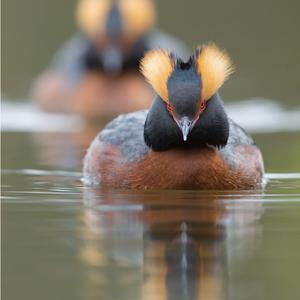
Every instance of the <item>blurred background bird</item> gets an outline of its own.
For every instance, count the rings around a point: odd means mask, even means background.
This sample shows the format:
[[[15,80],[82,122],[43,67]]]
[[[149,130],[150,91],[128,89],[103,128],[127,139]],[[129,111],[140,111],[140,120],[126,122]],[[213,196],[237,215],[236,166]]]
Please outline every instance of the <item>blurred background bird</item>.
[[[178,40],[154,28],[156,20],[156,10],[152,0],[79,0],[76,11],[76,19],[80,32],[67,41],[55,56],[49,68],[40,75],[34,83],[32,91],[34,99],[43,110],[50,112],[77,113],[88,119],[102,118],[107,120],[123,112],[128,112],[148,107],[152,101],[153,93],[149,86],[144,81],[138,71],[139,62],[145,51],[158,47],[171,49],[184,56],[186,52],[185,46]]]

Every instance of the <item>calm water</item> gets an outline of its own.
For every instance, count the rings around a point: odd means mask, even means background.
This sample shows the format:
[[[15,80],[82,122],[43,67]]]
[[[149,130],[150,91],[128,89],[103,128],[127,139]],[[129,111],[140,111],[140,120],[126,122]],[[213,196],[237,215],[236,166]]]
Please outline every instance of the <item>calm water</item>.
[[[276,105],[268,102],[269,108],[275,105],[273,116],[281,121],[281,127],[287,130],[278,134],[273,120],[257,117],[255,123],[248,122],[246,116],[253,106],[253,101],[228,106],[230,114],[240,116],[243,125],[252,129],[265,157],[268,172],[266,179],[266,188],[262,191],[218,192],[178,191],[133,191],[98,189],[83,186],[81,182],[81,160],[87,141],[94,133],[92,129],[88,130],[78,118],[46,115],[36,112],[32,106],[4,104],[2,146],[2,269],[3,273],[2,294],[4,300],[25,299],[98,299],[105,300],[126,299],[130,300],[151,299],[189,300],[198,299],[212,300],[275,299],[299,299],[300,255],[300,197],[299,150],[299,117],[293,124],[294,132],[288,128],[292,121],[290,113],[300,113],[280,110]],[[286,115],[290,116],[285,123]]]
[[[180,299],[265,299],[299,299],[300,231],[300,174],[273,174],[264,192],[259,191],[234,193],[183,191],[162,191],[140,192],[101,190],[83,187],[80,182],[80,174],[73,172],[30,170],[3,170],[2,243],[3,299]]]

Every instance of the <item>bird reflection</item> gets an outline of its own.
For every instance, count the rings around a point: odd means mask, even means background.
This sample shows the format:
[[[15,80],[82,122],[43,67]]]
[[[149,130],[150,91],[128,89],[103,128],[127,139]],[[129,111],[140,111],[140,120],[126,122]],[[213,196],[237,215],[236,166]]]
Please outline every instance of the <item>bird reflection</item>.
[[[80,130],[68,132],[32,132],[30,135],[33,143],[37,149],[36,154],[36,160],[42,165],[59,168],[68,169],[82,169],[82,160],[90,143],[104,125],[102,122],[96,124],[90,123],[85,123]]]
[[[185,299],[230,299],[230,274],[233,269],[232,258],[238,254],[239,259],[244,260],[256,250],[248,245],[259,244],[261,229],[257,221],[261,217],[263,210],[262,203],[250,201],[254,195],[248,193],[231,195],[223,193],[187,192],[170,191],[152,192],[122,191],[99,190],[85,187],[84,196],[84,202],[86,206],[83,217],[85,226],[80,236],[82,245],[79,257],[84,264],[88,273],[99,278],[110,278],[105,284],[95,284],[91,287],[91,281],[85,278],[83,288],[94,289],[94,293],[106,292],[107,299],[116,299],[111,290],[112,286],[119,291],[119,295],[132,295],[127,299],[166,299],[170,300]],[[113,280],[111,287],[108,282]]]
[[[199,246],[192,238],[188,236],[187,225],[184,221],[180,227],[180,235],[172,241],[167,247],[166,254],[167,273],[166,278],[166,287],[169,292],[168,299],[197,299],[197,294],[199,277],[200,267],[200,261]]]

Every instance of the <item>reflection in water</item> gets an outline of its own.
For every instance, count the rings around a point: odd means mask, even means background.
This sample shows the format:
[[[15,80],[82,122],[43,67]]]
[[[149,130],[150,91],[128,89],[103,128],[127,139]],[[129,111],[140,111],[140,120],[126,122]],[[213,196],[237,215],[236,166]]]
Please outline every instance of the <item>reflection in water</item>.
[[[89,290],[91,282],[102,285],[101,294],[105,293],[107,299],[114,299],[114,289],[119,289],[119,294],[124,294],[124,299],[231,299],[230,282],[230,276],[233,266],[230,260],[243,260],[244,256],[252,255],[260,239],[261,229],[258,221],[263,212],[263,206],[259,201],[252,202],[252,193],[243,193],[234,195],[225,193],[215,194],[188,192],[128,192],[122,191],[113,193],[107,190],[99,190],[86,188],[84,192],[84,202],[86,206],[83,217],[86,227],[81,233],[81,237],[84,242],[78,254],[85,264],[89,266],[87,270],[89,279],[85,288]],[[107,271],[114,269],[114,273]]]
[[[136,191],[98,190],[82,187],[79,180],[82,175],[76,172],[34,169],[16,169],[2,171],[2,218],[4,298],[9,299],[95,299],[99,300],[184,299],[232,300],[251,299],[264,300],[299,299],[299,261],[300,179],[299,174],[268,174],[268,184],[264,192],[250,193],[245,192],[231,193],[187,191]]]
[[[79,130],[75,132],[32,132],[31,134],[32,140],[38,150],[36,160],[44,165],[55,166],[71,169],[82,169],[82,160],[90,143],[98,133],[99,131],[104,125],[100,123],[96,126],[93,124],[86,124]]]
[[[187,225],[184,221],[180,227],[180,235],[168,245],[166,251],[166,263],[167,267],[166,282],[166,288],[169,292],[168,299],[196,299],[198,287],[199,273],[200,262],[199,247],[197,243],[193,239],[188,236]]]

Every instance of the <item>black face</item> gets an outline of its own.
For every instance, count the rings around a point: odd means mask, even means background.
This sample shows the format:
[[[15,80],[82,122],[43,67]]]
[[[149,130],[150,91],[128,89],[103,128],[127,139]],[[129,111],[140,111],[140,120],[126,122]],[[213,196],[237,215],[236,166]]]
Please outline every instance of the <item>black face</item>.
[[[190,147],[203,147],[209,145],[214,146],[219,148],[225,146],[227,142],[229,134],[229,125],[227,116],[224,110],[223,104],[218,94],[215,94],[207,103],[206,109],[205,109],[188,134],[186,139],[184,141],[182,129],[176,122],[173,117],[167,109],[165,102],[159,97],[155,99],[150,109],[145,123],[144,132],[145,143],[155,151],[165,151],[173,148]]]
[[[191,57],[189,61],[185,63],[178,59],[176,61],[173,72],[168,80],[167,84],[169,101],[167,105],[167,109],[182,132],[183,139],[186,141],[188,135],[198,119],[201,112],[203,111],[205,103],[201,101],[202,80],[197,71],[194,57]]]
[[[169,79],[167,84],[169,95],[169,100],[171,105],[174,109],[174,115],[178,120],[183,117],[187,117],[192,120],[196,117],[197,110],[200,102],[202,85],[201,77],[197,73],[196,67],[191,57],[189,62],[185,63],[181,61],[178,61],[175,66],[175,69],[171,75]]]

